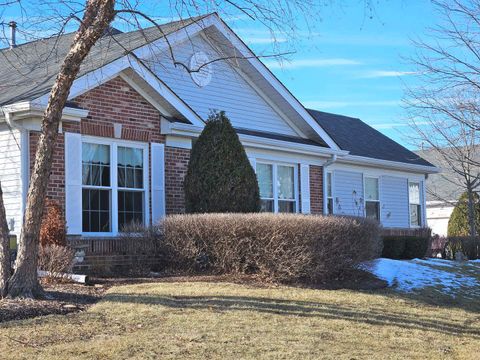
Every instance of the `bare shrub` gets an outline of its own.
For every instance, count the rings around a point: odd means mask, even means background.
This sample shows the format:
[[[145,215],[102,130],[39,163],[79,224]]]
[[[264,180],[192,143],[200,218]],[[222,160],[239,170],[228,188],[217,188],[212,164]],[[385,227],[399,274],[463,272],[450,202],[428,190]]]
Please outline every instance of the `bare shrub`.
[[[120,237],[118,245],[127,253],[132,256],[137,256],[137,261],[133,262],[133,264],[130,269],[130,274],[139,275],[143,275],[148,273],[153,270],[154,271],[161,269],[164,264],[165,252],[163,240],[163,226],[157,225],[146,227],[142,224],[136,223],[132,223],[123,228]],[[151,260],[155,258],[155,262]]]
[[[363,218],[310,216],[289,214],[203,214],[201,215],[175,215],[167,217],[164,221],[165,238],[164,245],[168,252],[169,265],[174,268],[192,272],[207,269],[214,273],[242,274],[253,273],[265,279],[284,282],[299,281],[317,282],[338,276],[354,267],[359,263],[379,256],[382,246],[377,223]]]
[[[66,222],[64,216],[63,211],[60,205],[55,200],[47,199],[43,216],[42,221],[40,233],[40,244],[43,246],[54,244],[54,245],[65,246],[67,245],[66,240]]]
[[[47,272],[50,274],[46,277],[51,280],[61,278],[62,274],[66,273],[70,271],[73,265],[74,259],[74,251],[66,246],[61,246],[54,244],[49,244],[47,245],[41,245],[39,248],[38,265],[39,269]]]

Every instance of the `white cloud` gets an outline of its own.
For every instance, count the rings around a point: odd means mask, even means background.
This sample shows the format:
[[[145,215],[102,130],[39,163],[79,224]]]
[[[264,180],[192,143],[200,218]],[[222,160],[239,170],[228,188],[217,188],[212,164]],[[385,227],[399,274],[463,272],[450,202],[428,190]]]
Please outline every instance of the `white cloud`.
[[[304,106],[310,108],[314,108],[319,110],[333,108],[359,107],[370,107],[399,106],[401,101],[393,100],[389,100],[367,101],[317,101],[303,101]]]
[[[356,60],[342,58],[326,58],[322,59],[301,59],[289,61],[284,61],[280,62],[276,61],[266,61],[265,65],[271,69],[292,69],[314,67],[346,66],[359,65],[362,63]]]
[[[371,71],[367,71],[363,73],[358,76],[360,78],[372,78],[393,77],[398,77],[403,76],[412,75],[416,74],[416,72],[408,71],[400,71],[380,70],[373,70]]]

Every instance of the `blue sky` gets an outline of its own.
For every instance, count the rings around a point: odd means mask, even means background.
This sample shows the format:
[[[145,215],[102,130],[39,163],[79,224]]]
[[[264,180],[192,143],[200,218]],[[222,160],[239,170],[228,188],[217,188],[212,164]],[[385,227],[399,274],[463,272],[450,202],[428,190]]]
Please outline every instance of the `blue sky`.
[[[277,34],[277,48],[273,49],[271,35],[263,26],[243,16],[224,18],[229,24],[257,54],[275,54],[293,50],[293,54],[286,56],[286,60],[279,63],[275,58],[262,59],[277,76],[305,106],[324,111],[357,117],[401,143],[410,147],[405,135],[408,131],[405,112],[401,105],[405,82],[411,86],[415,86],[415,76],[411,73],[413,69],[406,59],[414,54],[415,49],[411,42],[411,38],[424,37],[428,27],[436,26],[434,8],[430,0],[371,0],[374,5],[374,13],[365,8],[365,0],[344,0],[343,2],[333,1],[327,6],[321,7],[320,16],[315,14],[309,20],[311,27],[303,25],[303,21],[298,23],[299,28],[293,36]],[[141,9],[164,22],[175,18],[172,14],[172,9],[160,2],[151,2],[142,4]],[[7,22],[12,19],[23,17],[16,6],[0,11],[0,20]],[[26,8],[34,9],[33,0]],[[32,22],[31,17],[24,15],[27,19],[26,23]],[[50,14],[51,6],[45,14]]]
[[[406,59],[414,54],[415,49],[411,42],[412,38],[424,37],[426,30],[435,25],[434,8],[429,0],[412,1],[394,0],[378,1],[372,19],[370,13],[363,8],[363,1],[351,0],[344,7],[326,7],[321,18],[314,28],[296,36],[300,41],[295,44],[295,53],[287,57],[289,61],[279,62],[273,59],[264,60],[281,81],[293,92],[302,103],[311,108],[360,118],[385,134],[410,147],[405,135],[408,131],[405,112],[401,105],[405,83],[412,87],[415,83],[415,76],[411,74],[413,69]],[[256,28],[246,29],[239,25],[237,29],[240,34],[253,49],[259,52],[268,51],[267,39],[269,34]]]

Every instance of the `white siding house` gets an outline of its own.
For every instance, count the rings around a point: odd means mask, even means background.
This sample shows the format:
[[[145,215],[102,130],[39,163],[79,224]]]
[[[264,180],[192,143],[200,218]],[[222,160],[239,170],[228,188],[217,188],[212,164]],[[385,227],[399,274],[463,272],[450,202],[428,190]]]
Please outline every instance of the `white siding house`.
[[[21,134],[19,130],[11,129],[5,124],[0,124],[0,180],[2,187],[4,202],[7,215],[7,220],[10,229],[13,234],[18,235],[21,227],[22,217],[22,197],[21,154]]]

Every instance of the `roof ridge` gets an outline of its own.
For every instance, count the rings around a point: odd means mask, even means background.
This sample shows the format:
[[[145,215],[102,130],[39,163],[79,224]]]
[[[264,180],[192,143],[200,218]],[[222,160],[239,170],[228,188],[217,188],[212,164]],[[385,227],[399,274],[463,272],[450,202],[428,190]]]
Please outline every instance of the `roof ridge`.
[[[215,13],[208,13],[203,15],[194,16],[187,18],[175,20],[168,22],[147,27],[124,32],[113,26],[109,26],[105,34],[101,37],[109,36],[127,34],[132,34],[141,31],[146,31],[154,28],[170,26],[174,24],[185,22],[186,23],[190,21],[196,22],[201,20]],[[14,49],[18,49],[25,46],[32,45],[36,43],[40,43],[42,41],[47,41],[56,38],[58,39],[67,36],[71,35],[76,33],[76,29],[75,31],[68,32],[56,34],[29,41],[22,43],[16,45]],[[12,49],[9,47],[5,47],[7,48],[0,49],[0,53],[7,51]],[[107,33],[108,29],[112,29],[118,32],[116,33]]]

